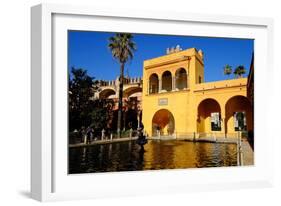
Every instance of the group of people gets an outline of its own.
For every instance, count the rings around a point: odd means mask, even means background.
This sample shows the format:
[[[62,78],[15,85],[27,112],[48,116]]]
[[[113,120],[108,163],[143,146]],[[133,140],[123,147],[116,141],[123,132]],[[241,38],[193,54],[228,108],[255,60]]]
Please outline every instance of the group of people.
[[[94,129],[91,127],[86,128],[86,130],[83,126],[81,132],[82,136],[81,134],[82,140],[82,142],[86,144],[90,144],[93,140],[94,136]]]
[[[90,144],[94,139],[94,129],[91,127],[86,127],[88,128],[82,127],[81,131],[81,138],[82,136],[81,142],[83,142],[85,144]],[[143,125],[141,125],[139,129],[138,127],[138,139],[136,141],[137,144],[141,146],[141,150],[145,151],[144,150],[144,147],[143,147],[147,142],[146,136],[144,135],[143,130]],[[104,134],[104,129],[103,132]],[[103,133],[102,135],[104,135]]]

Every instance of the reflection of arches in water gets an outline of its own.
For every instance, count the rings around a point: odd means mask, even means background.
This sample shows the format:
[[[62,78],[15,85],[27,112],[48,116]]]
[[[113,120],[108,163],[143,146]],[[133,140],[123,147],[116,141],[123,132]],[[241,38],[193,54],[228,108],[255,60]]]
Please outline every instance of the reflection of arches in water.
[[[109,144],[108,149],[108,159],[111,159],[112,157],[112,144]]]
[[[161,109],[154,114],[152,121],[152,132],[153,136],[157,136],[159,131],[161,135],[171,135],[174,133],[175,127],[175,122],[174,118],[172,114],[169,110],[165,109]]]
[[[197,142],[196,145],[197,149],[195,150],[196,154],[196,167],[202,168],[203,167],[211,167],[228,166],[237,165],[237,146],[234,144],[215,144],[211,143]]]
[[[201,133],[215,131],[219,131],[221,130],[221,126],[220,117],[221,109],[219,104],[216,100],[209,98],[200,102],[200,103],[198,106],[197,128],[197,132]]]
[[[245,125],[240,129],[242,130],[253,131],[253,109],[250,102],[247,97],[238,95],[240,96],[235,96],[229,99],[226,104],[225,108],[226,114],[225,120],[226,124],[226,132],[229,133],[236,132],[234,131],[238,129],[235,127],[240,123],[239,116],[243,116],[241,114],[245,115],[245,120],[244,119],[243,122],[245,121]]]

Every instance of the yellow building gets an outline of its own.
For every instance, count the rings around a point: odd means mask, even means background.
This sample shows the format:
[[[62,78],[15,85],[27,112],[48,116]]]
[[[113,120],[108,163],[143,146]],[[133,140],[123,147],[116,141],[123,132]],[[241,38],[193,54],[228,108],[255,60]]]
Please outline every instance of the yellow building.
[[[184,50],[178,49],[172,52],[168,50],[166,55],[144,61],[143,70],[143,79],[142,108],[143,110],[142,119],[145,131],[148,136],[159,136],[172,135],[178,138],[183,137],[188,137],[215,136],[221,138],[236,136],[237,131],[253,131],[253,106],[247,97],[247,78],[241,78],[212,82],[204,82],[204,65],[203,52],[194,48]]]

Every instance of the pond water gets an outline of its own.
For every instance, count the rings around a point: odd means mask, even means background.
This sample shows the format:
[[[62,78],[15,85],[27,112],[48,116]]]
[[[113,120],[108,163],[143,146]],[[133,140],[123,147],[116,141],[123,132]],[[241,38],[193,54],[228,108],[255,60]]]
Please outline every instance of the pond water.
[[[236,144],[227,144],[195,142],[179,141],[163,141],[151,140],[144,146],[145,152],[141,151],[140,146],[135,143],[135,141],[131,141],[82,147],[69,148],[69,174],[86,173],[103,172],[126,171],[149,170],[169,169],[190,168],[215,167],[228,166],[237,166]]]

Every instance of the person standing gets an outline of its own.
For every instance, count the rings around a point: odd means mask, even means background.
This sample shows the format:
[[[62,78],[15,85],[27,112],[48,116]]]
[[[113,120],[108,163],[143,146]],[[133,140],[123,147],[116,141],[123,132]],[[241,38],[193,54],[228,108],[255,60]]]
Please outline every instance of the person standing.
[[[83,125],[80,131],[81,141],[83,143],[85,143],[85,128]]]
[[[86,138],[86,144],[90,144],[92,142],[93,136],[93,129],[90,127],[89,126],[86,132],[86,136],[87,140]]]

